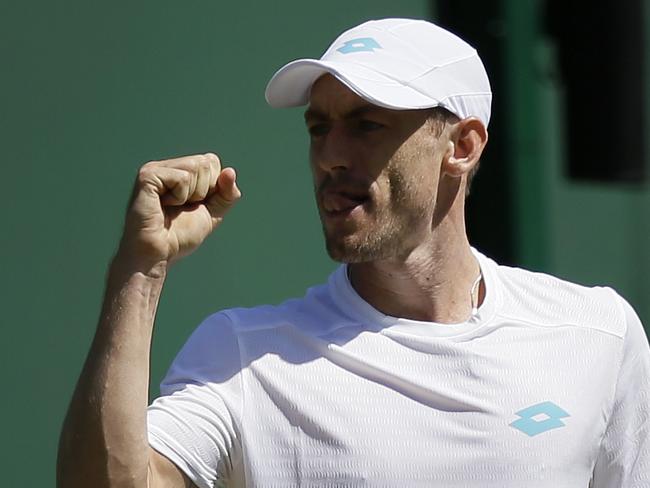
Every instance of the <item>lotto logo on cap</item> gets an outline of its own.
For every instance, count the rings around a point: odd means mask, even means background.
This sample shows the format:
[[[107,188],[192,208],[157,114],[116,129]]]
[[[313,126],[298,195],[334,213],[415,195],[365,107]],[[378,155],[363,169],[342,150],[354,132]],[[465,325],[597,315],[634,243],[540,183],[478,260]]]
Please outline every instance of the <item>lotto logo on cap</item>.
[[[487,127],[490,116],[491,92],[488,77],[476,50],[457,36],[429,22],[409,19],[384,19],[367,22],[345,32],[334,41],[320,59],[301,59],[289,63],[276,72],[266,87],[266,100],[273,107],[288,107],[308,104],[311,85],[323,74],[330,73],[368,102],[391,109],[419,109],[441,106],[463,118],[475,116]]]
[[[346,54],[358,52],[372,52],[376,49],[381,49],[381,46],[372,38],[357,38],[345,42],[342,47],[338,48],[337,51],[343,54]]]

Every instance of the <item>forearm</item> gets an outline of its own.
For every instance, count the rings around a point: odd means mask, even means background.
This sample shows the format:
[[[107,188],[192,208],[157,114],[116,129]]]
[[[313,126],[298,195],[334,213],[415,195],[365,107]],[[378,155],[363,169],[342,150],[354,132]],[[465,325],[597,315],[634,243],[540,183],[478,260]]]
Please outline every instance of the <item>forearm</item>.
[[[148,399],[150,350],[154,319],[165,276],[165,267],[162,263],[145,272],[137,271],[117,257],[109,270],[105,300],[96,334],[71,402],[61,437],[57,470],[57,480],[59,488],[88,487],[146,487],[147,469],[149,453],[146,426],[146,410]]]
[[[147,487],[148,470],[156,486],[182,486],[190,483],[173,463],[149,449],[147,437],[146,411],[148,400],[150,350],[154,319],[168,264],[192,252],[222,221],[226,213],[242,195],[236,184],[236,172],[231,168],[221,169],[219,157],[209,153],[146,163],[139,169],[126,218],[120,249],[110,269],[105,300],[96,334],[71,402],[60,439],[57,478],[59,488]]]

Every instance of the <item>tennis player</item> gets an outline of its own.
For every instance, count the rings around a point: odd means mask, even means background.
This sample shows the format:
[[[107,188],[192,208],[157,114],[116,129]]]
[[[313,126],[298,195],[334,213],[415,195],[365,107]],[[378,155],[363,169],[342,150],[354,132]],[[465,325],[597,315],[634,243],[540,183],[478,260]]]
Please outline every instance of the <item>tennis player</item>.
[[[71,403],[59,446],[58,487],[317,487],[646,488],[650,486],[650,350],[641,323],[628,303],[608,287],[585,288],[547,275],[501,266],[469,245],[464,222],[464,199],[488,138],[491,92],[485,68],[473,47],[437,26],[421,20],[385,19],[362,24],[338,36],[320,59],[297,60],[278,70],[266,88],[267,101],[274,107],[307,105],[305,116],[316,199],[328,253],[342,265],[323,283],[280,305],[219,311],[200,324],[175,359],[161,386],[161,396],[148,406],[149,357],[155,313],[169,266],[198,247],[241,196],[234,169],[222,167],[217,155],[206,154],[146,163],[138,174],[120,246],[110,268],[105,300],[96,335]]]

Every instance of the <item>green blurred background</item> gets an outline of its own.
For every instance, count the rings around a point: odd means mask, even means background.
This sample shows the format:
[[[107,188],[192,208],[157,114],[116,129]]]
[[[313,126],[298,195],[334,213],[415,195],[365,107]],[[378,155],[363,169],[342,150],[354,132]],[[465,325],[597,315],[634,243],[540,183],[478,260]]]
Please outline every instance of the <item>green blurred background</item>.
[[[137,168],[145,161],[213,150],[237,169],[244,197],[221,228],[199,251],[171,270],[157,319],[152,370],[152,394],[179,346],[203,317],[220,308],[280,301],[322,281],[335,266],[325,254],[312,195],[307,158],[307,140],[300,109],[272,110],[264,104],[263,89],[272,72],[291,58],[318,56],[338,33],[366,19],[393,16],[438,18],[458,33],[472,25],[484,26],[494,61],[495,102],[491,134],[494,151],[486,155],[470,203],[470,232],[476,246],[502,261],[552,273],[586,284],[607,284],[619,290],[633,304],[647,325],[650,321],[650,194],[646,181],[578,181],[565,176],[567,138],[562,114],[565,96],[557,71],[557,49],[542,27],[539,1],[494,1],[488,16],[466,4],[461,16],[449,9],[449,2],[374,0],[311,2],[293,0],[282,2],[153,1],[100,3],[83,1],[51,2],[0,2],[0,51],[2,59],[0,133],[3,162],[1,255],[2,291],[1,417],[3,421],[1,455],[4,486],[53,486],[58,435],[67,404],[93,334],[102,296],[105,271],[119,237],[125,207]],[[638,101],[639,111],[650,113],[647,92]],[[643,1],[645,30],[650,24],[648,1]]]

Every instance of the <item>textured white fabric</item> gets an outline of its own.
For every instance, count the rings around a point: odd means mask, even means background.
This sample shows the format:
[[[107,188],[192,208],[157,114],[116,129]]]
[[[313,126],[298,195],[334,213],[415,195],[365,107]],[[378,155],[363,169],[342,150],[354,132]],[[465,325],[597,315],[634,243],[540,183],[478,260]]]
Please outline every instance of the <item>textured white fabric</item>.
[[[441,106],[462,118],[477,116],[487,128],[490,117],[492,95],[487,73],[475,49],[457,36],[434,24],[423,20],[390,18],[366,22],[343,33],[334,41],[320,59],[301,59],[290,62],[275,73],[268,84],[265,93],[266,100],[272,107],[289,107],[307,104],[312,84],[323,74],[330,73],[360,96],[374,105],[394,109],[420,109]]]
[[[626,302],[608,288],[584,288],[549,276],[501,266],[477,253],[486,283],[486,296],[477,316],[463,324],[448,325],[420,322],[385,316],[363,301],[348,283],[344,265],[334,272],[326,285],[311,288],[304,297],[273,306],[228,310],[211,316],[196,330],[175,360],[161,387],[163,396],[150,405],[148,421],[151,445],[176,463],[201,488],[220,486],[275,487],[380,487],[583,488],[650,487],[649,399],[650,395],[650,349],[639,320]],[[539,410],[525,422],[523,410],[534,405]]]

